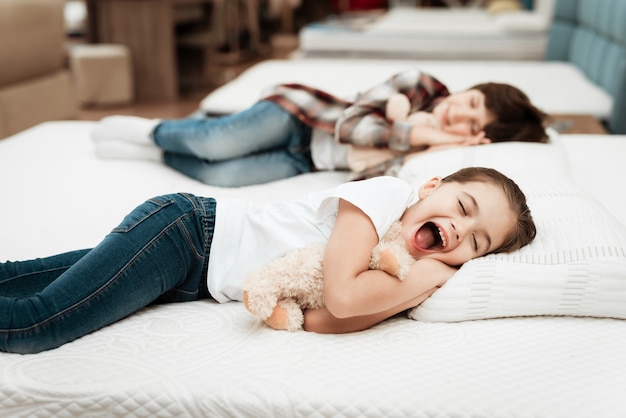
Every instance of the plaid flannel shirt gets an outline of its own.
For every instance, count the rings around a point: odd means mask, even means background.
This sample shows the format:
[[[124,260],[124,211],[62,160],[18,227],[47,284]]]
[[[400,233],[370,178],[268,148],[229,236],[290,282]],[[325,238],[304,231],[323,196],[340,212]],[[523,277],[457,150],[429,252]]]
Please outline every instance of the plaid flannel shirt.
[[[411,113],[418,111],[429,111],[443,98],[450,94],[446,86],[435,78],[418,70],[408,70],[393,76],[385,82],[370,89],[360,95],[352,102],[311,87],[299,84],[285,84],[277,86],[263,99],[275,102],[307,125],[333,134],[336,140],[340,143],[364,147],[386,148],[397,152],[398,156],[358,174],[354,178],[367,178],[385,174],[393,174],[393,170],[403,163],[403,154],[413,150],[409,144],[411,125],[405,122],[389,120],[385,114],[387,99],[398,92],[408,96],[411,107]]]

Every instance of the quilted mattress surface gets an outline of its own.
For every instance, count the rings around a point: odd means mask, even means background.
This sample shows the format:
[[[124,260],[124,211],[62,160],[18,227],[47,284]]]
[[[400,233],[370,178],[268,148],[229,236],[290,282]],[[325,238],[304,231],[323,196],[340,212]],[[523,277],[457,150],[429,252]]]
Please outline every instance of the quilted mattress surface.
[[[423,323],[399,316],[369,330],[347,335],[276,332],[256,322],[239,303],[218,304],[211,301],[152,306],[122,321],[52,351],[32,355],[0,354],[0,417],[346,417],[626,417],[626,362],[623,348],[626,343],[626,328],[622,320],[563,317],[536,317],[481,320],[452,323]],[[260,187],[221,189],[200,184],[156,163],[96,159],[89,138],[90,122],[58,122],[44,124],[0,142],[0,186],[4,195],[0,211],[0,259],[24,259],[94,245],[127,211],[151,195],[181,191],[217,196],[254,196],[261,199],[293,198],[309,190],[331,186],[345,180],[342,173],[318,173]],[[615,192],[611,185],[602,186],[587,174],[604,177],[599,159],[601,139],[576,137],[571,143],[572,156],[585,161],[576,165],[600,199]],[[624,223],[623,199],[610,206]],[[620,159],[614,151],[608,161]]]
[[[537,318],[476,321],[452,324],[422,323],[399,317],[365,332],[337,336],[276,332],[253,322],[240,303],[218,305],[208,301],[148,308],[119,323],[50,352],[27,356],[0,354],[0,408],[3,417],[69,417],[303,417],[623,417],[626,412],[623,390],[626,386],[626,365],[623,354],[626,333],[623,322],[616,320],[561,318]]]

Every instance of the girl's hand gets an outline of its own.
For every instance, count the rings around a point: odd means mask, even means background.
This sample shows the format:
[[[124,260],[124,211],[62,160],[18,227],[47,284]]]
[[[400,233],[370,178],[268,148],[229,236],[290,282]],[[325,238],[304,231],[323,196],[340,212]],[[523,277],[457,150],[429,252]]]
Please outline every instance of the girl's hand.
[[[484,144],[491,143],[490,139],[486,138],[484,131],[480,131],[475,135],[465,135],[451,134],[457,136],[460,140],[458,145],[463,146],[467,146]]]
[[[446,149],[454,148],[458,147],[478,145],[491,143],[491,140],[485,137],[483,130],[479,134],[472,136],[459,136],[460,142],[452,144],[431,145],[424,151],[438,151]]]
[[[490,143],[491,141],[485,137],[485,132],[481,131],[475,135],[464,135],[445,131],[434,128],[431,126],[417,124],[412,126],[410,141],[411,147],[428,147],[427,150],[436,147],[435,149],[443,149],[441,147],[452,147],[476,145]]]

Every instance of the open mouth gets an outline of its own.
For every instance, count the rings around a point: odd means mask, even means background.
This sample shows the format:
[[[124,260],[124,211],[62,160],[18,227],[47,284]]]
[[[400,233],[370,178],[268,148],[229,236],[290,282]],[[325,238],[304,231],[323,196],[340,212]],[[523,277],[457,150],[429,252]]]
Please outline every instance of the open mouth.
[[[441,228],[432,222],[426,222],[417,232],[414,238],[414,242],[417,249],[433,251],[442,250],[446,247],[447,244],[445,235]]]

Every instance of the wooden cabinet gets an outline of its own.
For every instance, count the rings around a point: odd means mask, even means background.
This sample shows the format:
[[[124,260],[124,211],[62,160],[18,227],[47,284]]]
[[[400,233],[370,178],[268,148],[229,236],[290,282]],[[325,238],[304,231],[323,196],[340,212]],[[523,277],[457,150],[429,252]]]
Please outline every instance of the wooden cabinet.
[[[177,63],[177,26],[195,20],[198,25],[206,24],[208,32],[211,21],[210,15],[214,1],[210,0],[87,0],[89,25],[88,34],[90,42],[124,44],[131,50],[135,91],[135,97],[140,100],[171,100],[177,98],[179,93],[179,69]]]

